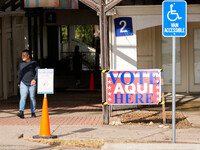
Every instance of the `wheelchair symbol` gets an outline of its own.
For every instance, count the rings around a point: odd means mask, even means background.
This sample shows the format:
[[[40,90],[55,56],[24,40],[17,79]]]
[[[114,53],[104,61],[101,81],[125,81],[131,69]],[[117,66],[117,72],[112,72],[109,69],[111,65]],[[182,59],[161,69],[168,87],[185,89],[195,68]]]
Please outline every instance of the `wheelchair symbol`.
[[[170,5],[170,10],[167,14],[167,18],[171,21],[176,21],[178,18],[179,20],[183,18],[178,16],[180,15],[176,12],[176,10],[171,9],[173,8],[173,4]]]

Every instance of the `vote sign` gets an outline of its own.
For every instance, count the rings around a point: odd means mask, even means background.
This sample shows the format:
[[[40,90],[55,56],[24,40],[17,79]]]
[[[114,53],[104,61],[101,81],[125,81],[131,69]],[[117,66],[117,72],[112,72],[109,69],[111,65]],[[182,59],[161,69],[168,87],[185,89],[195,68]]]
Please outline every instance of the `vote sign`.
[[[131,105],[146,104],[158,104],[161,100],[161,71],[158,69],[155,69],[151,70],[146,70],[126,71],[110,71],[107,75],[107,84],[106,82],[107,88],[106,92],[107,96],[107,103],[112,105],[116,105],[120,104],[125,105],[133,104]]]

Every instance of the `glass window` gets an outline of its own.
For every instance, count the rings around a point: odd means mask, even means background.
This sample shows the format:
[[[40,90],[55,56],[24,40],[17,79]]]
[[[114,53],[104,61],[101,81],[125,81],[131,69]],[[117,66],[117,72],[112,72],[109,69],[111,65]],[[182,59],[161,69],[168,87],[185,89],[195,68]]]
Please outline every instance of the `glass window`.
[[[164,74],[164,83],[165,85],[169,85],[172,84],[172,38],[166,37],[162,37],[162,67]],[[181,73],[180,50],[180,38],[177,37],[176,40],[176,84],[180,84],[181,82],[181,76],[180,72]]]
[[[195,84],[200,84],[200,29],[195,29],[194,32],[194,74]]]

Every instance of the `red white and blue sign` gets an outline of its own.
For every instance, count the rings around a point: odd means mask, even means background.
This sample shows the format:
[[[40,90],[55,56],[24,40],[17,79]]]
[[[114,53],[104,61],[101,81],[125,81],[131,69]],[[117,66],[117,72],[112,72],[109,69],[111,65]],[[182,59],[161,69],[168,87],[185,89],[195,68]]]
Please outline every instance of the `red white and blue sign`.
[[[133,35],[132,19],[131,17],[120,17],[115,19],[114,20],[115,28],[115,32],[116,36],[128,36]]]
[[[146,104],[144,105],[151,104],[157,104],[162,101],[161,100],[161,70],[159,69],[155,69],[151,70],[146,70],[126,71],[111,71],[107,73],[107,88],[106,92],[107,96],[107,103],[111,105],[137,105]]]

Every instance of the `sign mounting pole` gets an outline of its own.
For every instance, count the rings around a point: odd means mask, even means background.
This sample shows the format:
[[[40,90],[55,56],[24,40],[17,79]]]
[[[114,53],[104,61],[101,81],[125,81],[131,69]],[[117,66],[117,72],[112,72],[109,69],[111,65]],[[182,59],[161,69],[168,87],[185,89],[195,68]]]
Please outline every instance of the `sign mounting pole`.
[[[176,37],[173,37],[172,40],[172,114],[173,112],[172,117],[172,143],[175,143],[176,135],[176,131],[175,133],[176,129]]]
[[[172,143],[175,143],[176,137],[176,37],[185,37],[187,34],[187,5],[186,1],[182,0],[167,1],[167,0],[162,3],[162,33],[164,37],[172,37],[172,135]]]

